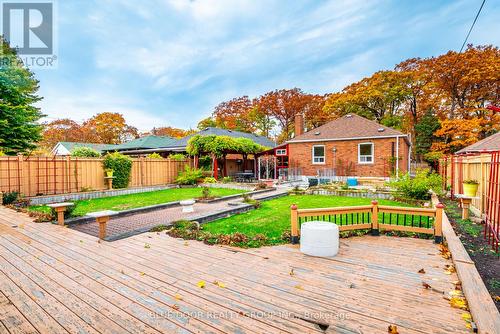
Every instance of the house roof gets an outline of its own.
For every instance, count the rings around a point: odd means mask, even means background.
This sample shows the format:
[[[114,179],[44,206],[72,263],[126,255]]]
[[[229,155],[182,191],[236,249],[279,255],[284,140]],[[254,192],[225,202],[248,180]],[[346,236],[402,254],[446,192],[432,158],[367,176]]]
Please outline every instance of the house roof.
[[[62,145],[64,147],[70,152],[75,148],[80,147],[88,147],[93,149],[102,153],[104,151],[111,150],[115,149],[118,145],[110,144],[84,143],[86,142],[59,142],[58,145]]]
[[[163,147],[168,147],[174,145],[177,141],[177,139],[171,137],[165,136],[159,136],[149,135],[151,136],[146,136],[132,140],[122,144],[116,146],[113,150],[124,151],[122,150],[144,149],[151,149]]]
[[[212,127],[208,127],[196,133],[177,140],[176,144],[171,146],[174,148],[185,148],[190,138],[196,135],[208,136],[209,135],[223,136],[227,136],[235,138],[247,138],[265,147],[275,147],[276,145],[273,141],[268,138],[264,136],[256,135],[256,134],[224,129]]]
[[[289,143],[307,141],[317,141],[340,140],[379,138],[401,136],[407,136],[401,132],[355,114],[348,114],[307,132],[288,141]]]
[[[500,151],[500,132],[488,137],[471,145],[460,150],[455,153],[456,154],[476,153],[483,152]]]

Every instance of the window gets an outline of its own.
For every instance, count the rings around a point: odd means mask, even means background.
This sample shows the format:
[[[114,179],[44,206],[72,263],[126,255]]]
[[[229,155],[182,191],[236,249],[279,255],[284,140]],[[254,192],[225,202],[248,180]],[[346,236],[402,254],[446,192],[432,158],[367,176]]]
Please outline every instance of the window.
[[[313,146],[312,152],[313,164],[324,164],[325,162],[325,146],[323,145],[315,145],[317,146]]]
[[[286,149],[276,149],[276,155],[279,156],[286,156],[287,154]]]
[[[372,164],[374,160],[374,147],[373,143],[362,143],[358,145],[358,163],[363,164]]]

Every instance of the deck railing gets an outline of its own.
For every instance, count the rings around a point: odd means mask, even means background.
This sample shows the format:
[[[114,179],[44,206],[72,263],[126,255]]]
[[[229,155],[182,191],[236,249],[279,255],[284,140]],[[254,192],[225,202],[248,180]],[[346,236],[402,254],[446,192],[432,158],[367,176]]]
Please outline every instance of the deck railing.
[[[300,232],[300,224],[309,221],[325,221],[334,223],[338,225],[340,231],[344,231],[366,229],[370,229],[372,235],[379,235],[379,230],[390,230],[419,233],[434,235],[435,243],[442,243],[442,223],[443,205],[439,204],[434,208],[417,208],[390,206],[379,206],[377,201],[372,201],[371,205],[346,207],[340,207],[309,209],[299,209],[295,204],[291,206],[291,233],[292,243],[298,243]]]

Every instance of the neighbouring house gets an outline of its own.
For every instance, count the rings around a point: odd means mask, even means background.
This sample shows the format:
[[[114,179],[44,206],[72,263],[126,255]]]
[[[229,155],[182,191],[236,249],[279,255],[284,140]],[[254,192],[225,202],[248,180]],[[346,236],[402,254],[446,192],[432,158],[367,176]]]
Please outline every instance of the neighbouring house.
[[[489,153],[497,151],[500,151],[500,132],[488,137],[458,151],[455,154],[459,155],[470,154]]]
[[[107,151],[111,151],[115,149],[118,145],[108,144],[84,143],[86,142],[58,142],[51,151],[51,155],[62,156],[66,156],[70,155],[73,150],[78,147],[88,147],[93,149],[97,151],[102,154]]]
[[[302,175],[313,177],[351,176],[368,177],[389,177],[393,174],[397,175],[409,171],[411,144],[409,136],[391,128],[382,125],[376,122],[354,114],[349,114],[304,133],[304,121],[302,116],[297,116],[295,120],[295,137],[275,151],[275,156],[286,155],[288,159],[288,168],[292,170],[299,170]]]
[[[168,136],[160,136],[150,135],[131,140],[122,144],[117,145],[109,151],[117,151],[123,154],[140,157],[141,156],[145,156],[149,154],[154,152],[159,149],[175,145],[178,139],[173,138]],[[155,152],[165,157],[169,155],[167,151],[161,151],[159,152]]]

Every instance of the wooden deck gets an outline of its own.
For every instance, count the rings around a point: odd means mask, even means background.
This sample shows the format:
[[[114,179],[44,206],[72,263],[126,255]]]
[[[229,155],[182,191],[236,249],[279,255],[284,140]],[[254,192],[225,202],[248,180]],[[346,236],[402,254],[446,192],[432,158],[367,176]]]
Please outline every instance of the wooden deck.
[[[455,274],[446,275],[443,266],[451,263],[441,257],[437,248],[430,240],[368,236],[341,240],[341,251],[337,257],[329,259],[304,256],[293,246],[281,246],[247,250],[205,245],[201,243],[174,239],[164,234],[148,233],[114,242],[99,242],[95,237],[57,225],[33,223],[25,216],[0,207],[0,333],[192,333],[386,333],[390,324],[396,324],[400,333],[467,333],[461,310],[451,308],[441,293],[422,287],[423,280],[435,289],[448,292],[457,278]],[[201,280],[205,282],[204,289],[198,286]],[[321,329],[316,323],[327,325]],[[424,268],[425,274],[417,273]]]

